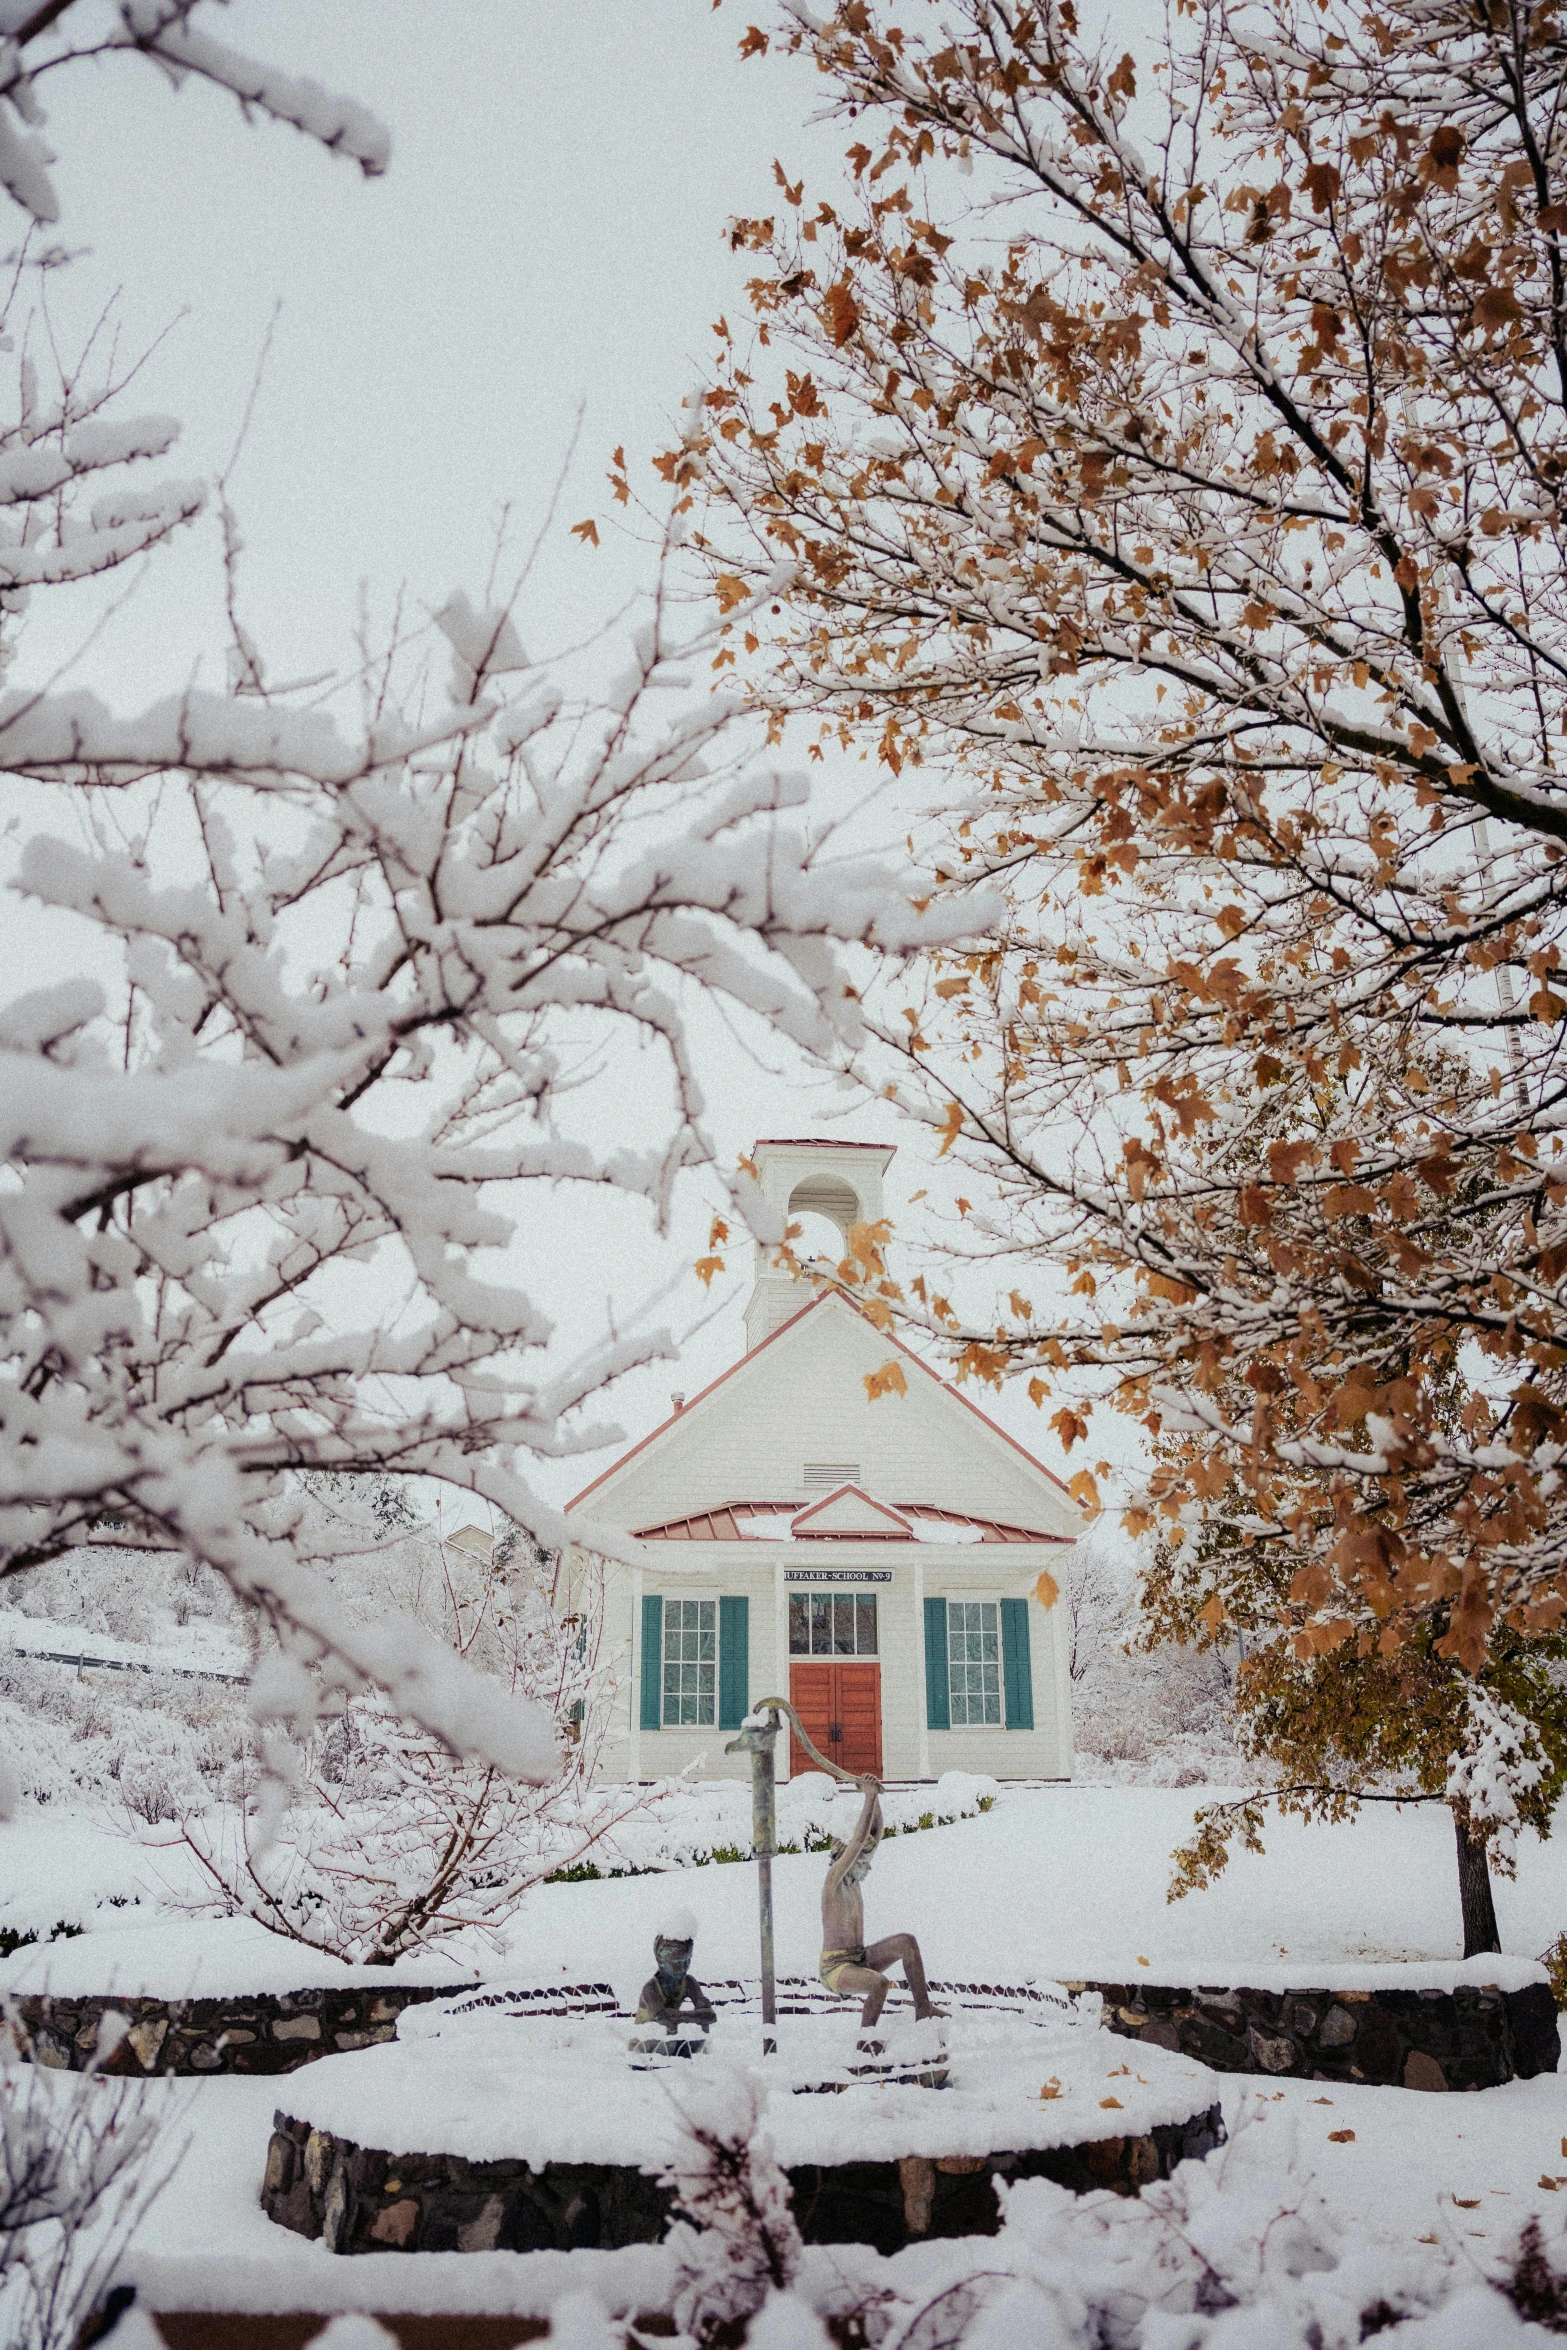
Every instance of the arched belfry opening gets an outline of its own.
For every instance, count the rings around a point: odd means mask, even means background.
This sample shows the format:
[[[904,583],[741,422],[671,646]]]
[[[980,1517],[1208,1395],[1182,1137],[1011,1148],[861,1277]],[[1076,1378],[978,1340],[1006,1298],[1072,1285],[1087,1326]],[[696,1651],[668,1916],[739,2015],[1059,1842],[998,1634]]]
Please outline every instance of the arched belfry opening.
[[[841,1253],[855,1224],[867,1221],[857,1189],[841,1175],[811,1175],[796,1184],[788,1200],[787,1213],[789,1225],[800,1224],[800,1236],[790,1244],[801,1261],[834,1249],[834,1233],[838,1244],[834,1253]]]
[[[854,1224],[877,1222],[883,1214],[882,1182],[895,1146],[806,1139],[764,1139],[757,1142],[751,1155],[762,1190],[788,1221],[803,1225],[793,1249],[802,1260],[825,1253],[831,1245],[830,1234],[812,1226],[820,1218],[836,1233],[841,1250]],[[808,1303],[813,1293],[778,1265],[773,1249],[756,1246],[756,1282],[745,1316],[747,1350],[755,1347]]]

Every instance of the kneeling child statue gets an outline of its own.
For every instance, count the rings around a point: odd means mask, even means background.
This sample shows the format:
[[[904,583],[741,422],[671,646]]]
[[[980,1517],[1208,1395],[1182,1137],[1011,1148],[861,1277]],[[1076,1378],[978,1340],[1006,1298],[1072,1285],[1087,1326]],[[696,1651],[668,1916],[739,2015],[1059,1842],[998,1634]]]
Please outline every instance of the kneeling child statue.
[[[654,1938],[655,1974],[643,1985],[634,2020],[642,2029],[630,2044],[634,2052],[688,2057],[706,2048],[706,2034],[715,2020],[715,2012],[701,1984],[689,1972],[697,1923],[689,1911],[683,1909],[667,1919]]]

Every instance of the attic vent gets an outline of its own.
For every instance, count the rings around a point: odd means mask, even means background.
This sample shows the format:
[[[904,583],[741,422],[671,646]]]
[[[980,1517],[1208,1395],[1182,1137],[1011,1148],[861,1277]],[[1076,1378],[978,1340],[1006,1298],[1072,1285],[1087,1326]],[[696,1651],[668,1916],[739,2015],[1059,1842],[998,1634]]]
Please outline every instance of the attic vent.
[[[805,1488],[831,1491],[844,1484],[859,1484],[861,1477],[860,1464],[852,1462],[806,1462],[803,1467],[802,1481]]]

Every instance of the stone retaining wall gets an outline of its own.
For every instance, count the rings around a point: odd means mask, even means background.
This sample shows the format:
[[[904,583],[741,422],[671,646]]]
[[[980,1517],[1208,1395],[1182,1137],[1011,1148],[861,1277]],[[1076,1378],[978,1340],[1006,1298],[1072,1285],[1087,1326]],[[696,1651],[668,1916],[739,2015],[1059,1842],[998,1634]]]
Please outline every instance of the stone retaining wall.
[[[452,1995],[449,1987],[390,1985],[383,1987],[314,1988],[285,1993],[173,2000],[145,1996],[17,1994],[5,2003],[18,2025],[21,2056],[50,2068],[91,2070],[105,2014],[127,2017],[131,2028],[106,2070],[119,2075],[282,2074],[324,2057],[394,2039],[398,2017],[406,2006]]]
[[[610,2248],[661,2239],[670,2221],[673,2195],[633,2165],[547,2163],[535,2170],[522,2160],[471,2161],[451,2155],[399,2155],[356,2145],[278,2111],[260,2198],[269,2218],[340,2253]],[[1000,2213],[993,2180],[1046,2176],[1078,2192],[1107,2187],[1129,2196],[1189,2158],[1202,2158],[1225,2140],[1217,2103],[1183,2123],[1159,2126],[1150,2133],[1022,2154],[800,2166],[788,2172],[795,2216],[807,2243],[866,2243],[887,2254],[914,2240],[997,2232]]]
[[[1110,2030],[1185,2054],[1219,2070],[1440,2090],[1481,2088],[1558,2069],[1557,2011],[1546,1983],[1507,1992],[1493,1986],[1369,1991],[1288,1990],[1096,1982],[1064,1984],[1063,1989],[1099,1991]],[[391,1984],[180,2000],[144,1996],[16,1994],[6,2003],[21,2027],[21,2054],[49,2066],[89,2070],[105,2013],[124,2014],[132,2027],[108,2070],[122,2075],[282,2074],[325,2056],[392,2040],[399,2014],[409,2005],[452,1996],[451,1988]]]
[[[1435,2091],[1480,2089],[1558,2069],[1558,2015],[1549,1985],[1539,1981],[1513,1991],[1467,1984],[1453,1989],[1289,1990],[1113,1983],[1068,1984],[1062,1988],[1102,1993],[1105,2024],[1117,2033],[1193,2057],[1218,2071],[1258,2073]]]

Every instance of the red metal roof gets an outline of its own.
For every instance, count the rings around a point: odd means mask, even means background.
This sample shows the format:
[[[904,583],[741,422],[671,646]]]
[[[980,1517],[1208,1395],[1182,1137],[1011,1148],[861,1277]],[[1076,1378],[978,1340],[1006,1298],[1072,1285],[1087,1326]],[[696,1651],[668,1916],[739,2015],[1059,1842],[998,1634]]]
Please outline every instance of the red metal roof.
[[[820,1138],[759,1137],[752,1147],[752,1153],[761,1148],[771,1146],[831,1149],[878,1150],[889,1158],[896,1154],[897,1145],[854,1141],[842,1138]]]
[[[639,1541],[701,1542],[786,1540],[791,1521],[799,1515],[798,1503],[734,1501],[702,1513],[634,1530]],[[1069,1543],[1072,1537],[1009,1524],[923,1503],[892,1504],[901,1516],[979,1530],[983,1543]],[[913,1534],[813,1531],[804,1537],[811,1540],[876,1541],[913,1541]],[[779,1520],[779,1531],[774,1535],[741,1532],[739,1517],[772,1516]]]
[[[705,1387],[629,1448],[564,1505],[567,1512],[577,1508],[597,1488],[678,1421],[686,1419],[707,1397],[754,1362],[766,1348],[773,1346],[807,1314],[819,1310],[834,1300],[856,1314],[861,1312],[840,1290],[823,1290],[767,1337],[740,1357]],[[1064,1494],[1068,1492],[1067,1484],[959,1390],[891,1332],[884,1332],[882,1338],[911,1363]],[[1044,1537],[1065,1540],[1071,1537]]]

